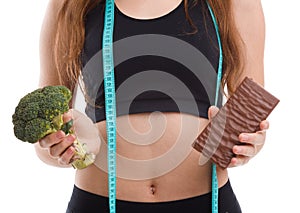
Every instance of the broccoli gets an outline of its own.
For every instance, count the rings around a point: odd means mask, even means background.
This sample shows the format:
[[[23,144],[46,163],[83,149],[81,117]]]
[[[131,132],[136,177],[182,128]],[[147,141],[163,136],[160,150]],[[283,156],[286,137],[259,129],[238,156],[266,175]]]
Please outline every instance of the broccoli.
[[[69,103],[72,97],[71,91],[66,86],[46,86],[46,87],[38,89],[24,96],[19,102],[12,117],[12,121],[14,125],[14,135],[20,140],[25,142],[34,143],[51,133],[61,130],[68,134],[72,134],[71,128],[73,124],[73,119],[64,124],[63,119],[63,114],[69,110]],[[72,167],[79,169],[83,169],[94,162],[95,157],[92,153],[87,153],[85,144],[81,144],[78,140],[75,140],[74,145],[76,152],[72,162]]]

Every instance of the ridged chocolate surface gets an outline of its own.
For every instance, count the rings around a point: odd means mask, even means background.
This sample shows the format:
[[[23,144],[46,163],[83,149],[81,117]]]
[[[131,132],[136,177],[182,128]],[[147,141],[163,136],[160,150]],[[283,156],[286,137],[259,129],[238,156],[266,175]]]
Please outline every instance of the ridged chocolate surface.
[[[278,103],[278,99],[272,95],[259,85],[250,79],[246,77],[234,93],[202,132],[193,143],[193,147],[200,152],[207,158],[210,159],[223,169],[229,166],[231,160],[235,155],[232,151],[233,146],[236,145],[241,144],[238,139],[240,133],[254,132],[260,130],[259,125],[261,121],[265,120]]]

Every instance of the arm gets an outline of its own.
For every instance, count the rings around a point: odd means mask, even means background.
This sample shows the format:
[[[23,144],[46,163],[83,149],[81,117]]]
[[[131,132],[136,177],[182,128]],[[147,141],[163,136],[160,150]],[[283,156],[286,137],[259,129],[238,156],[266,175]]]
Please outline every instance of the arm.
[[[232,0],[233,6],[234,17],[237,28],[244,43],[244,47],[245,63],[244,72],[241,81],[246,76],[254,79],[258,83],[264,86],[264,57],[265,35],[265,23],[263,11],[262,6],[260,0]]]
[[[233,4],[233,8],[235,21],[239,32],[244,43],[244,50],[245,60],[243,76],[241,78],[242,80],[246,76],[250,77],[255,81],[263,86],[264,84],[264,57],[265,35],[265,24],[263,12],[261,2],[260,0],[232,0]],[[266,121],[262,121],[260,125],[261,130],[255,133],[243,133],[239,135],[239,139],[244,144],[240,146],[234,146],[233,151],[238,157],[233,158],[231,162],[230,167],[241,165],[246,163],[260,151],[264,144],[266,135],[265,132],[269,127],[269,123]]]
[[[53,49],[55,37],[56,25],[56,19],[59,9],[64,1],[58,0],[50,0],[48,6],[44,19],[41,31],[40,38],[40,79],[39,86],[43,87],[47,85],[59,85],[59,78],[55,67]],[[60,167],[69,167],[68,163],[74,154],[74,148],[70,146],[74,143],[74,137],[71,135],[67,136],[61,131],[56,132],[46,137],[38,143],[35,144],[35,148],[37,155],[41,160],[47,164]],[[69,114],[64,116],[65,121],[70,119]]]

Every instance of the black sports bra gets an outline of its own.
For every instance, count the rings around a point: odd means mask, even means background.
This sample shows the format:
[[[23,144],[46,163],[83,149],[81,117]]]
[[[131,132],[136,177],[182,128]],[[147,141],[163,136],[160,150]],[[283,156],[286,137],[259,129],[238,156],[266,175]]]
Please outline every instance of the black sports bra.
[[[192,34],[194,29],[186,18],[183,0],[178,7],[169,13],[161,17],[147,20],[142,20],[128,17],[115,7],[114,52],[116,98],[117,116],[121,115],[156,111],[165,112],[176,112],[187,113],[206,118],[209,106],[213,104],[214,98],[219,55],[218,45],[214,26],[205,4],[200,2],[194,6],[189,6],[189,14],[198,31]],[[102,42],[104,11],[104,4],[100,3],[87,14],[85,22],[85,41],[82,53],[82,77],[87,98],[86,114],[95,122],[105,120],[105,109],[102,62]]]

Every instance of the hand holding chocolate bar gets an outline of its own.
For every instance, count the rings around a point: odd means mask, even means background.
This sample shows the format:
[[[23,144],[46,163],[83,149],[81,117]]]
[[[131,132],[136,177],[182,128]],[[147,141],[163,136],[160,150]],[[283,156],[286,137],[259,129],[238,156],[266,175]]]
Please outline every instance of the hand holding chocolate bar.
[[[241,144],[238,137],[240,133],[247,132],[254,132],[260,130],[259,125],[261,121],[266,119],[279,102],[279,100],[268,92],[262,87],[250,79],[246,77],[234,93],[202,132],[193,143],[194,148],[203,154],[203,156],[211,160],[223,169],[227,168],[231,160],[235,155],[232,150],[233,146]]]

